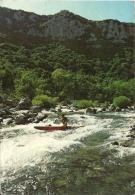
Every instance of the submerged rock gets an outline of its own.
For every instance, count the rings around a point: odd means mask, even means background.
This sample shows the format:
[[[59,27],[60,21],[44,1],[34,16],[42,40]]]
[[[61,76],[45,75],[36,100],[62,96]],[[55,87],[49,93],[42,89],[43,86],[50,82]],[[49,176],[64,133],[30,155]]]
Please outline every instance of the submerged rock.
[[[132,126],[131,127],[131,131],[135,131],[135,125],[134,125]]]
[[[120,146],[127,147],[132,147],[134,140],[132,139],[124,141],[123,140],[120,144]]]
[[[110,144],[114,145],[119,145],[118,141],[115,141]]]
[[[4,119],[3,122],[6,126],[7,125],[13,123],[13,119],[11,118],[6,118],[8,119]]]

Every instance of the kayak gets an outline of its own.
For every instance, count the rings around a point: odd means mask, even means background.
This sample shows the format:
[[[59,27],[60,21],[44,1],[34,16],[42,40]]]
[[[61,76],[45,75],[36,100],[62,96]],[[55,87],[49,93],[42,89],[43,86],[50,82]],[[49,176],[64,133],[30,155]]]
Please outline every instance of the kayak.
[[[49,131],[61,130],[65,130],[74,129],[79,128],[84,126],[66,126],[68,127],[60,126],[34,126],[35,129]]]

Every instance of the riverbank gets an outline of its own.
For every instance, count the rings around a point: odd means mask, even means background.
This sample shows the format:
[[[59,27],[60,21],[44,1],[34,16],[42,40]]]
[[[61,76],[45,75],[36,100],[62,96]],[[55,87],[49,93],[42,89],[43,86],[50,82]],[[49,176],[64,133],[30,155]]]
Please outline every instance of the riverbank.
[[[56,117],[56,115],[58,116],[62,113],[69,114],[73,114],[77,113],[84,114],[96,114],[104,112],[104,113],[109,112],[126,112],[130,111],[135,110],[134,106],[131,106],[124,109],[116,108],[115,108],[113,104],[111,104],[105,107],[101,107],[97,106],[93,108],[94,107],[88,107],[83,109],[79,109],[72,104],[66,105],[63,104],[65,103],[62,103],[53,108],[43,108],[43,106],[39,104],[31,105],[31,102],[29,98],[23,98],[18,102],[14,102],[10,100],[6,100],[2,107],[0,109],[0,123],[4,128],[4,125],[16,125],[21,124],[38,123],[41,121],[45,122],[43,121],[49,116]]]

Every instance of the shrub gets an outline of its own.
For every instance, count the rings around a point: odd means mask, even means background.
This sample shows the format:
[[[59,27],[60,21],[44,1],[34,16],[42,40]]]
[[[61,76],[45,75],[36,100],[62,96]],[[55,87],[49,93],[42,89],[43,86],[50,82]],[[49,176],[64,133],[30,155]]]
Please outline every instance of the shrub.
[[[110,103],[111,102],[106,101],[103,103],[98,104],[101,106],[99,107],[108,107]]]
[[[50,97],[46,96],[48,95],[37,95],[37,96],[33,98],[32,102],[33,106],[35,104],[39,104],[44,105],[42,106],[46,108],[55,107],[57,104],[57,98],[53,97],[54,98]]]
[[[94,102],[90,100],[81,100],[74,102],[74,104],[72,105],[76,106],[76,107],[81,109],[82,108],[93,107],[97,105],[99,103],[96,101]]]
[[[126,107],[131,105],[131,100],[125,96],[120,96],[115,98],[114,97],[113,102],[114,106],[117,107],[122,108],[126,108]]]

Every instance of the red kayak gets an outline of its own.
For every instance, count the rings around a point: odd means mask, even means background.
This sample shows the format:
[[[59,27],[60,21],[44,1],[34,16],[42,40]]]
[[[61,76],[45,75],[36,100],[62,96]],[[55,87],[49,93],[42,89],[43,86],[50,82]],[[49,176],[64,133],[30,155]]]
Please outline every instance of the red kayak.
[[[39,130],[51,131],[58,130],[63,130],[74,129],[79,128],[84,126],[69,126],[65,127],[61,126],[35,126],[33,127]]]

